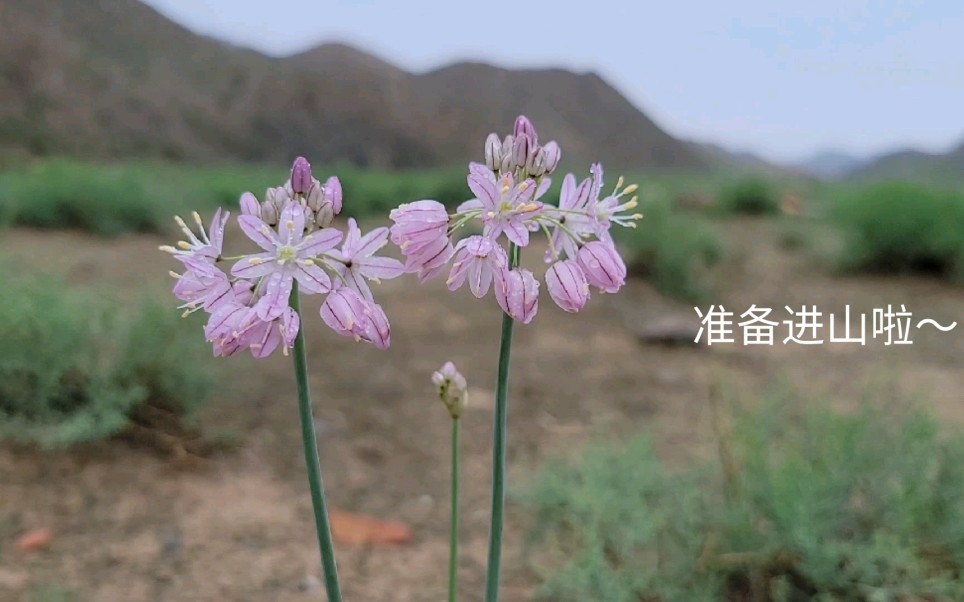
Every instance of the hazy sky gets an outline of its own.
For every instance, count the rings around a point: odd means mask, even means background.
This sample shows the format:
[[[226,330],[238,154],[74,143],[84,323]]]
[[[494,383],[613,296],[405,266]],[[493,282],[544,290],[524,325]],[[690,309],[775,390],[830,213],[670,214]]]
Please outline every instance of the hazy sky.
[[[412,71],[425,71],[454,60],[480,60],[508,67],[558,66],[579,71],[596,70],[672,134],[759,152],[773,159],[794,159],[830,147],[863,154],[909,145],[940,151],[964,138],[964,0],[767,0],[689,1],[593,0],[581,3],[553,0],[459,2],[451,0],[148,0],[149,4],[193,30],[276,55],[290,54],[325,41],[345,41]]]

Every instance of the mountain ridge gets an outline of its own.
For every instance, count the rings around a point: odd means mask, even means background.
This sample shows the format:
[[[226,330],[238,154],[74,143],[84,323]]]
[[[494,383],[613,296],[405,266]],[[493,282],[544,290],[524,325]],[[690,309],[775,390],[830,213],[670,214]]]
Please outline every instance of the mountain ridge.
[[[408,167],[452,164],[480,157],[485,136],[492,131],[508,133],[517,114],[526,113],[544,134],[560,142],[566,163],[599,160],[618,168],[701,168],[705,160],[654,122],[596,73],[577,74],[563,69],[507,69],[475,61],[460,61],[422,73],[411,73],[382,58],[341,42],[324,43],[287,57],[272,57],[191,31],[137,0],[5,0],[0,7],[0,147],[25,149],[36,154],[62,154],[92,157],[153,157],[197,161],[238,160],[283,162],[300,153],[320,162],[346,161],[365,166]]]

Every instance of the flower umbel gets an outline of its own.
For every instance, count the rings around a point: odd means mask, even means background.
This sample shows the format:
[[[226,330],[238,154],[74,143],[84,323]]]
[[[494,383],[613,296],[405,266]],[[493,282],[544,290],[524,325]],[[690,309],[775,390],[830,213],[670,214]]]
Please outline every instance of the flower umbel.
[[[207,233],[197,212],[192,214],[199,233],[193,232],[179,216],[176,221],[188,239],[175,246],[162,246],[186,267],[184,273],[171,273],[177,280],[172,293],[184,303],[185,314],[201,309],[210,314],[205,330],[206,339],[212,343],[215,355],[230,355],[247,348],[256,357],[265,357],[279,347],[287,354],[301,326],[300,316],[288,305],[294,281],[305,294],[329,294],[329,299],[322,305],[322,319],[337,332],[387,348],[391,329],[383,311],[376,303],[367,282],[393,278],[404,272],[404,266],[398,260],[373,256],[388,240],[388,228],[379,228],[363,236],[355,221],[350,219],[347,237],[330,223],[342,207],[342,188],[336,176],[322,184],[312,177],[310,164],[300,156],[293,164],[289,181],[282,186],[268,189],[263,204],[249,191],[240,196],[239,227],[261,252],[227,258],[222,254],[225,227],[230,214],[218,208]],[[336,317],[352,316],[350,326]],[[227,273],[222,262],[235,261]],[[334,249],[345,238],[341,250]]]
[[[540,146],[535,126],[524,116],[517,117],[512,133],[502,138],[493,133],[484,142],[484,163],[470,163],[467,184],[475,197],[464,202],[451,214],[437,201],[425,200],[404,204],[392,211],[391,241],[398,245],[406,259],[405,271],[418,273],[421,281],[437,276],[452,261],[447,282],[449,290],[459,289],[467,280],[473,295],[483,298],[491,287],[500,306],[511,318],[528,324],[537,312],[539,284],[532,272],[511,264],[506,243],[522,248],[529,246],[531,233],[542,231],[548,237],[546,284],[552,299],[565,311],[576,312],[586,305],[593,288],[601,292],[615,292],[625,283],[626,269],[609,233],[613,224],[632,228],[641,215],[629,212],[637,206],[636,196],[625,200],[637,190],[636,184],[624,187],[622,177],[611,194],[600,200],[603,183],[603,167],[597,163],[590,166],[589,175],[579,183],[573,174],[565,175],[558,203],[552,205],[543,199],[551,184],[549,175],[555,171],[562,154],[555,140]],[[454,245],[452,238],[456,230],[473,223],[481,226],[481,235],[471,236]]]

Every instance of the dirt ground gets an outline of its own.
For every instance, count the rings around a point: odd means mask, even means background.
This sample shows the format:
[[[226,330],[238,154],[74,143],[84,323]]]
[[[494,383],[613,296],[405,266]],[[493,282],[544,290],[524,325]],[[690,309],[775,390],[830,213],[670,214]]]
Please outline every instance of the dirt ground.
[[[301,448],[289,358],[278,355],[261,362],[243,356],[223,360],[225,382],[201,420],[205,428],[234,434],[237,448],[189,463],[124,442],[112,442],[69,453],[46,454],[0,448],[0,600],[167,601],[303,601],[324,599]],[[671,348],[640,343],[637,331],[669,315],[698,324],[691,305],[668,301],[644,281],[632,281],[620,294],[596,296],[580,315],[564,314],[545,296],[535,322],[517,328],[510,375],[509,491],[524,483],[546,458],[563,453],[596,436],[617,437],[644,429],[653,435],[659,453],[671,463],[683,463],[713,450],[707,398],[711,382],[721,382],[741,399],[752,399],[777,383],[789,384],[806,399],[829,397],[842,403],[861,397],[869,386],[923,399],[951,426],[964,421],[964,292],[924,278],[841,277],[822,267],[823,238],[814,238],[817,249],[789,251],[778,245],[779,229],[766,221],[740,220],[727,223],[728,259],[719,272],[720,294],[712,300],[740,313],[752,304],[773,308],[778,320],[785,319],[784,305],[816,304],[823,312],[861,311],[904,302],[916,317],[960,323],[954,331],[913,330],[913,346],[841,345],[746,347],[738,344]],[[500,314],[492,297],[479,302],[466,291],[448,295],[440,280],[422,286],[409,278],[383,283],[375,292],[392,320],[392,348],[383,352],[335,335],[317,318],[317,301],[307,300],[305,325],[324,477],[332,506],[411,524],[415,542],[401,546],[336,546],[346,601],[443,601],[447,553],[448,417],[433,395],[428,375],[445,360],[455,360],[471,382],[470,407],[463,419],[463,522],[461,534],[461,598],[481,599],[488,526],[491,415]],[[145,235],[104,241],[77,234],[15,230],[0,235],[0,255],[63,274],[72,282],[124,294],[151,288],[166,296],[166,272],[175,264],[156,248],[161,239]],[[525,601],[539,583],[522,552],[527,519],[524,509],[510,500],[506,525],[504,601]],[[18,551],[13,543],[21,533],[41,526],[53,530],[49,548],[31,554]],[[541,253],[529,253],[525,260],[536,265]],[[58,589],[73,592],[74,597],[55,597]]]

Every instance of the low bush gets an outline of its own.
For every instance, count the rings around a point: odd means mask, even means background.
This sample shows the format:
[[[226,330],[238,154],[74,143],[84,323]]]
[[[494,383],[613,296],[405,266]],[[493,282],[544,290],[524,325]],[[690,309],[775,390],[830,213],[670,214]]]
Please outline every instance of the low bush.
[[[837,202],[833,213],[846,238],[846,243],[841,260],[844,267],[864,271],[888,273],[912,272],[936,274],[949,280],[964,281],[964,193],[908,183],[886,183],[863,188]]]
[[[134,232],[164,232],[173,229],[172,215],[192,210],[211,211],[220,205],[235,211],[241,192],[250,191],[263,198],[266,188],[283,184],[287,174],[284,167],[229,165],[200,167],[163,163],[126,163],[103,165],[67,160],[51,160],[31,164],[15,166],[0,172],[0,226],[9,223],[31,227],[58,229],[77,229],[105,236]],[[386,215],[389,210],[405,202],[421,199],[435,199],[452,207],[470,197],[464,169],[388,170],[371,170],[348,166],[331,169],[321,166],[315,169],[320,180],[336,173],[342,181],[344,192],[344,214],[348,216]]]
[[[50,161],[0,175],[0,215],[7,215],[7,220],[20,225],[42,228],[73,228],[108,236],[133,231],[153,231],[161,227],[163,206],[141,179],[127,169],[96,167],[65,161]]]
[[[637,229],[620,229],[617,233],[617,242],[623,250],[631,273],[651,279],[659,290],[665,294],[687,301],[695,302],[703,300],[712,292],[711,269],[722,259],[723,251],[721,239],[711,223],[692,214],[675,212],[667,197],[656,193],[644,195],[639,206],[645,218],[639,221]]]
[[[719,195],[718,208],[721,212],[729,214],[764,215],[775,215],[781,212],[779,201],[773,187],[766,181],[760,178],[752,177],[747,177],[725,186]]]
[[[124,430],[133,416],[149,405],[183,417],[207,401],[209,378],[204,356],[209,354],[194,337],[186,337],[184,328],[174,327],[178,316],[149,303],[128,309],[95,295],[66,289],[59,281],[4,273],[0,277],[4,285],[0,289],[0,439],[45,447],[58,447],[110,437]]]
[[[922,411],[895,407],[869,407],[845,416],[821,407],[796,416],[784,406],[769,404],[763,409],[738,415],[722,469],[711,464],[675,474],[663,469],[643,436],[617,447],[609,444],[591,446],[574,462],[555,462],[544,470],[524,498],[538,518],[532,541],[551,539],[559,558],[542,559],[546,572],[540,598],[559,602],[591,600],[674,602],[741,600],[803,601],[964,600],[964,438],[942,436],[934,419]]]

